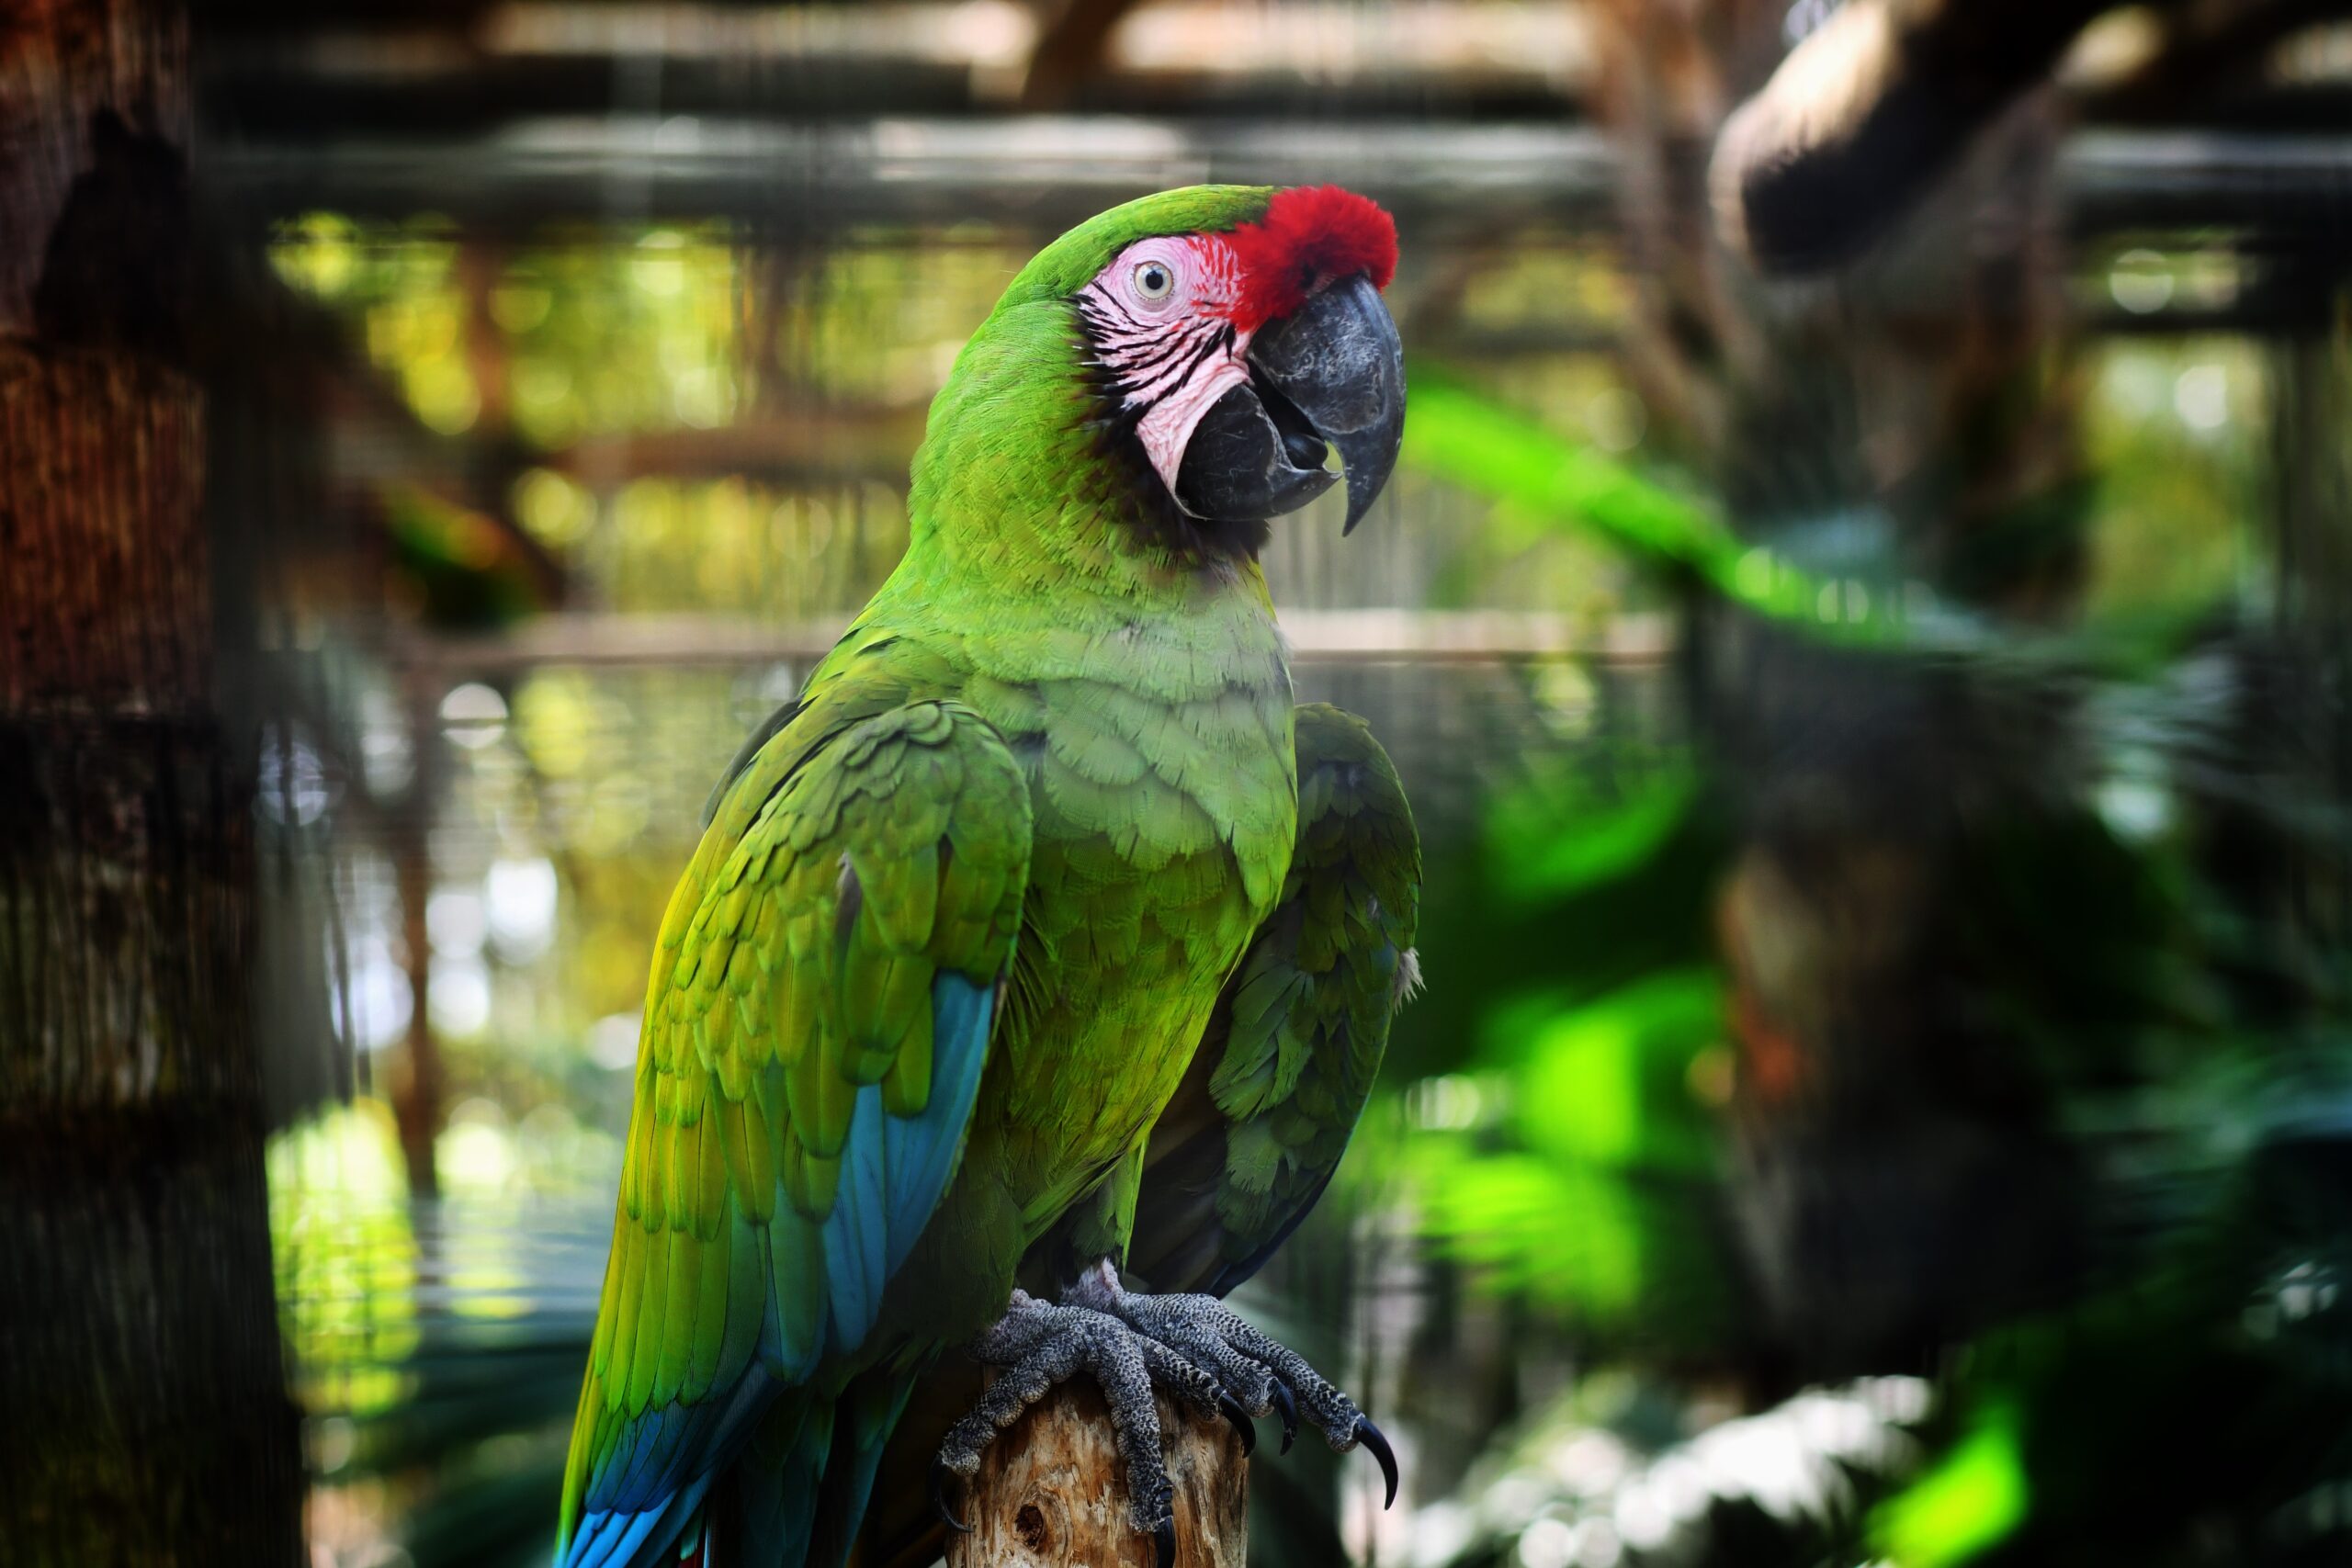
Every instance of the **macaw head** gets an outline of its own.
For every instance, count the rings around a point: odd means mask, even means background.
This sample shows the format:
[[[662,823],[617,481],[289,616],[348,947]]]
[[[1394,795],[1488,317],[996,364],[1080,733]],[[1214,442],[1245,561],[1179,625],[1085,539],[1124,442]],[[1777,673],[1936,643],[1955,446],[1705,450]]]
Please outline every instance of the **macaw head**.
[[[1048,400],[1055,419],[1085,439],[1059,449],[1092,470],[1090,493],[1133,503],[1113,509],[1186,554],[1255,553],[1271,518],[1301,508],[1340,479],[1324,464],[1334,448],[1344,470],[1351,531],[1386,483],[1401,445],[1406,394],[1401,342],[1380,296],[1396,268],[1395,223],[1372,200],[1338,187],[1195,186],[1131,201],[1075,228],[1039,254],[1015,279],[970,345],[932,417],[934,442],[944,423],[1023,419],[1009,400],[955,386],[969,373],[987,388],[1046,368],[1049,339],[1072,397]]]

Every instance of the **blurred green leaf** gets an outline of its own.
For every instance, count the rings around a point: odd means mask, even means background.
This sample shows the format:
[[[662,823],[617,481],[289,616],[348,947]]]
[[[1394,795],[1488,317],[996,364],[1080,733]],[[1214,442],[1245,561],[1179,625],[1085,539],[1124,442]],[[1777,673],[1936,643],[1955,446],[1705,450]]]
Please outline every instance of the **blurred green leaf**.
[[[1872,1534],[1890,1562],[1901,1568],[1946,1568],[1973,1560],[2010,1535],[2026,1517],[2030,1492],[2020,1452],[2018,1412],[2007,1404],[1995,1404],[1982,1411],[1966,1435],[1941,1461],[1874,1512]]]
[[[1600,1323],[1617,1322],[1633,1314],[1642,1301],[1646,1220],[1623,1185],[1607,1175],[1570,1168],[1525,1153],[1477,1154],[1451,1139],[1425,1142],[1416,1150],[1429,1228],[1447,1251],[1480,1272],[1487,1289],[1531,1298]]]
[[[1484,1117],[1453,1118],[1433,1113],[1461,1095],[1430,1099],[1428,1120],[1408,1146],[1428,1232],[1442,1249],[1475,1269],[1486,1289],[1527,1298],[1586,1327],[1670,1333],[1713,1314],[1721,1302],[1724,1264],[1707,1233],[1713,1177],[1706,1113],[1688,1088],[1691,1061],[1721,1034],[1720,980],[1711,968],[1696,966],[1657,972],[1584,1002],[1552,990],[1521,995],[1491,1007],[1482,1022],[1482,1053],[1497,1069],[1472,1080],[1480,1100],[1507,1107],[1498,1141]]]
[[[1775,619],[1830,623],[1847,637],[1883,641],[1895,606],[1891,594],[1850,608],[1844,595],[1822,596],[1825,586],[1765,550],[1748,547],[1708,505],[1639,476],[1632,468],[1564,438],[1434,367],[1417,363],[1412,371],[1413,406],[1405,434],[1402,462],[1555,525],[1591,530],[1649,568],[1694,575],[1726,598]]]
[[[1578,893],[1631,873],[1656,857],[1700,797],[1699,773],[1687,756],[1676,756],[1659,772],[1640,777],[1630,794],[1609,800],[1575,774],[1564,773],[1514,791],[1498,800],[1488,811],[1487,836],[1496,890],[1517,900],[1530,902]]]
[[[1529,1148],[1562,1162],[1623,1167],[1651,1164],[1702,1171],[1709,1162],[1707,1131],[1684,1086],[1691,1059],[1722,1034],[1721,985],[1713,970],[1696,968],[1655,974],[1586,1005],[1556,1013],[1519,1049],[1526,1056],[1514,1119]]]
[[[2233,584],[2212,587],[2185,602],[2120,604],[2113,613],[2052,631],[1987,620],[1958,604],[1942,604],[1920,583],[1867,582],[1811,573],[1772,548],[1748,543],[1709,504],[1643,477],[1629,466],[1572,442],[1436,366],[1416,361],[1412,368],[1413,409],[1404,437],[1403,464],[1487,498],[1523,519],[1593,533],[1651,571],[1695,578],[1719,597],[1774,622],[1804,629],[1813,638],[1852,648],[1912,649],[1966,654],[2003,665],[2091,669],[2119,678],[2152,672],[2180,652],[2234,595]],[[2021,513],[2009,525],[2036,538],[2053,526],[2073,526],[2085,504],[2085,492],[2070,490],[2052,502],[2056,516]]]
[[[1406,430],[1402,461],[1535,516],[1596,529],[1620,547],[1657,564],[1675,563],[1707,571],[1735,564],[1743,548],[1729,529],[1702,505],[1642,478],[1622,464],[1570,442],[1431,366],[1416,362],[1411,373],[1413,406]]]

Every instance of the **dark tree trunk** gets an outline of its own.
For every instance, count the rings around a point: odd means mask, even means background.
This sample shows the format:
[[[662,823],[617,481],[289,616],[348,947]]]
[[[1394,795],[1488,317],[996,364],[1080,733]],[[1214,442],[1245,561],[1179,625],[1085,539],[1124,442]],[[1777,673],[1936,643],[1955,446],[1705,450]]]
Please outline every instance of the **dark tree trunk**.
[[[301,1551],[300,1429],[279,1359],[266,1221],[261,1088],[244,992],[255,906],[245,750],[222,731],[213,694],[210,562],[202,521],[204,400],[187,364],[187,20],[161,0],[62,0],[0,13],[0,1388],[6,1390],[0,1531],[11,1564],[295,1564]]]
[[[1633,367],[1658,432],[1711,477],[1741,534],[1838,588],[1832,604],[1894,604],[1917,581],[1949,603],[2029,626],[2071,617],[2082,574],[2071,339],[2062,318],[2047,176],[2057,122],[2047,93],[2034,89],[2052,26],[2080,19],[2072,0],[2014,30],[2014,6],[1852,0],[1804,45],[1809,68],[1781,72],[1790,7],[1765,0],[1609,1],[1596,8],[1608,57],[1600,109],[1626,159],[1625,240],[1634,288]],[[1694,607],[1684,663],[1692,709],[1743,840],[1716,905],[1740,1064],[1732,1107],[1730,1210],[1750,1271],[1768,1399],[1787,1381],[1917,1366],[1928,1347],[2064,1280],[2077,1258],[2081,1175],[2049,1128],[2034,1058],[1971,1002],[2034,972],[2028,946],[1962,951],[1965,916],[1999,891],[1987,868],[2008,841],[2063,842],[2072,718],[2059,704],[2027,702],[1965,671],[1847,650],[1721,604]],[[1876,242],[1859,262],[1779,288],[1758,269],[1814,269]],[[1938,69],[1996,61],[1958,101]]]

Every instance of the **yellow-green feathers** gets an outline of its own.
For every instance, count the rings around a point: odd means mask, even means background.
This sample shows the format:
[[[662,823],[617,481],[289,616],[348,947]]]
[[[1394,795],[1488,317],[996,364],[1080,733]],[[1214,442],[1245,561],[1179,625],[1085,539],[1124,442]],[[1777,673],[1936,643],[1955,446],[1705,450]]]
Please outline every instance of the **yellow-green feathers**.
[[[1025,883],[1030,835],[1029,792],[1000,737],[967,708],[933,700],[883,705],[884,688],[849,682],[811,704],[768,740],[729,788],[669,908],[652,964],[612,1255],[567,1472],[563,1530],[571,1540],[657,1523],[695,1468],[713,1465],[752,1431],[737,1393],[759,1377],[780,1388],[807,1378],[825,1352],[854,1351],[871,1328],[888,1274],[905,1258],[952,1173],[986,1054],[990,999],[1010,962]]]

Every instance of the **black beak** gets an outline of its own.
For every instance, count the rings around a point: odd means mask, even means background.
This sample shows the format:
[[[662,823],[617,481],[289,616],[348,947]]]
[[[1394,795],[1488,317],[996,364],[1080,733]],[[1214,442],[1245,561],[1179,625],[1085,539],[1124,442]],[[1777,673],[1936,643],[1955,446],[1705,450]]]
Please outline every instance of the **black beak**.
[[[1327,443],[1337,449],[1345,469],[1349,503],[1344,531],[1352,531],[1393,472],[1401,443],[1405,405],[1404,363],[1398,331],[1370,280],[1360,275],[1331,284],[1292,314],[1262,327],[1250,348],[1252,385],[1229,390],[1202,417],[1191,437],[1178,475],[1177,501],[1190,514],[1205,519],[1261,521],[1300,508],[1329,488],[1335,477],[1323,468]]]

